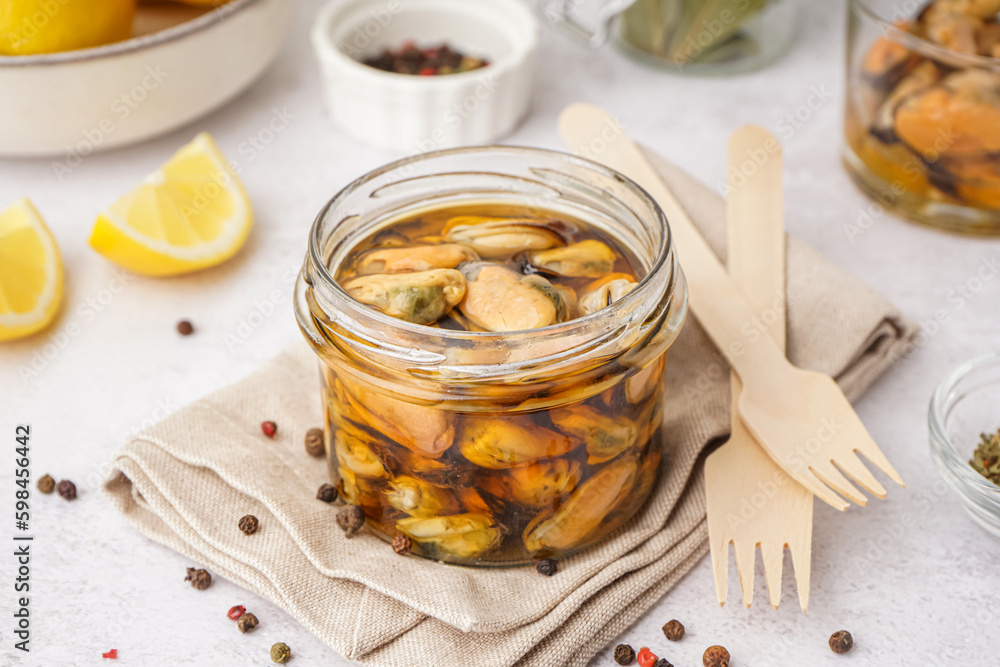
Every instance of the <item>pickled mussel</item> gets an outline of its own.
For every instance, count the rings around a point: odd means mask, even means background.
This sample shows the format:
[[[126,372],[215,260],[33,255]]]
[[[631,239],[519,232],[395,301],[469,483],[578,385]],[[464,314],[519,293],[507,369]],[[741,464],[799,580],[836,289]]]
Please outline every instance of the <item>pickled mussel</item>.
[[[501,537],[501,531],[489,515],[470,513],[428,518],[412,517],[397,520],[396,529],[408,536],[422,548],[431,547],[435,554],[465,559],[470,559],[481,555],[495,546]]]
[[[550,416],[554,424],[562,431],[586,443],[589,464],[599,464],[612,459],[631,447],[636,443],[638,430],[635,423],[625,417],[614,417],[606,415],[585,404],[553,410]]]
[[[378,274],[357,276],[344,281],[341,286],[356,300],[375,307],[391,316],[419,324],[430,324],[444,315],[462,300],[466,291],[465,279],[461,273],[453,269],[433,269],[431,270],[397,274]]]
[[[465,245],[449,243],[449,244],[378,248],[366,252],[359,257],[356,263],[356,271],[362,275],[428,271],[434,269],[453,269],[463,262],[476,260],[480,258],[475,251]]]
[[[477,418],[469,421],[461,433],[460,451],[467,460],[481,467],[493,469],[511,468],[522,464],[540,459],[558,457],[568,452],[577,445],[565,434],[528,424],[518,424],[511,418]]]
[[[645,500],[649,476],[639,464],[660,458],[655,431],[662,413],[656,406],[663,365],[656,360],[639,372],[621,368],[623,380],[610,391],[589,391],[590,379],[570,380],[528,399],[518,398],[514,413],[445,407],[450,397],[435,400],[388,389],[379,381],[366,381],[364,374],[326,371],[327,405],[333,452],[330,464],[346,501],[364,507],[370,525],[384,536],[408,535],[417,554],[457,562],[522,562],[539,554],[580,548],[620,523],[616,513]],[[519,331],[556,325],[606,307],[635,287],[642,275],[615,240],[578,222],[471,210],[451,215],[428,214],[380,230],[356,247],[338,269],[338,281],[355,299],[399,318],[451,330],[475,332]],[[497,397],[509,389],[497,386]]]
[[[636,283],[631,276],[623,276],[615,274],[611,274],[595,281],[589,285],[579,299],[579,308],[583,314],[588,315],[607,307],[623,297],[635,287]]]
[[[459,216],[450,220],[443,229],[444,237],[450,242],[463,244],[472,248],[484,258],[491,259],[505,258],[526,250],[538,250],[551,248],[564,244],[563,239],[556,230],[561,227],[556,221],[541,221],[527,218],[519,219],[492,218],[477,216]]]
[[[628,494],[639,473],[639,463],[637,457],[627,457],[616,461],[604,467],[577,488],[566,503],[550,514],[541,514],[526,527],[523,537],[525,545],[530,552],[544,552],[548,550],[569,549],[585,540]]]
[[[612,271],[616,258],[615,252],[604,243],[593,239],[589,239],[567,246],[531,252],[528,256],[531,265],[540,271],[566,277],[601,277]]]
[[[460,266],[459,270],[466,279],[466,294],[459,306],[461,313],[476,325],[488,331],[512,331],[544,327],[566,320],[568,313],[567,305],[562,296],[549,281],[538,275],[522,275],[504,265],[487,262],[469,262]]]
[[[391,506],[414,517],[430,517],[454,513],[458,511],[459,504],[456,498],[447,490],[415,477],[403,475],[390,480],[385,496]]]

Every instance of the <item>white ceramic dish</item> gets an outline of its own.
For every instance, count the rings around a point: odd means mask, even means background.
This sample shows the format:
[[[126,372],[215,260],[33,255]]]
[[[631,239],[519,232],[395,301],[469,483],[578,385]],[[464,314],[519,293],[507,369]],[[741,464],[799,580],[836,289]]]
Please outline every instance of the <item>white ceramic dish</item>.
[[[538,40],[538,23],[529,7],[519,0],[331,0],[318,14],[312,37],[324,78],[329,109],[335,123],[356,138],[387,151],[411,153],[493,142],[513,130],[525,116],[530,104]],[[415,76],[385,72],[362,64],[359,59],[377,54],[385,48],[395,49],[410,39],[422,47],[446,43],[456,50],[491,61],[487,67],[469,72],[436,76]]]
[[[288,0],[236,0],[173,26],[111,45],[62,53],[20,57],[0,56],[0,156],[62,155],[67,166],[95,151],[137,142],[173,130],[219,107],[253,82],[274,59],[283,39],[289,13],[294,4]],[[170,24],[170,16],[151,14],[145,17],[147,27],[158,27],[157,22]]]

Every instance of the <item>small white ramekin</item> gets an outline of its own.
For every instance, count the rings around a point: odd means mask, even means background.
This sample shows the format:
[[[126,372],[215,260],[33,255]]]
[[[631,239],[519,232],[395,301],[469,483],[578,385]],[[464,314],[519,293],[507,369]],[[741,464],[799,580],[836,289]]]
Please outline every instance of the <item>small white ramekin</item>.
[[[324,78],[329,109],[334,122],[353,137],[386,151],[410,153],[492,142],[511,132],[526,115],[531,101],[539,28],[531,9],[521,0],[331,0],[319,13],[311,35]],[[361,60],[387,49],[395,49],[410,40],[423,47],[446,43],[458,51],[490,61],[488,67],[463,73],[433,76],[417,76],[386,72],[362,64]]]

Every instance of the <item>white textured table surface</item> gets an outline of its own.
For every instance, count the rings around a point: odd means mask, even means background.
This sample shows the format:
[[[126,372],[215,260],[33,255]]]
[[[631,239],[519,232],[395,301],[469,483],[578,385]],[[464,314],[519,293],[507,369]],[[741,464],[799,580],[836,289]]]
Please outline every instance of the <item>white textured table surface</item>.
[[[221,579],[207,592],[196,592],[181,580],[189,561],[141,536],[120,518],[98,490],[105,463],[126,434],[247,373],[298,337],[288,297],[269,304],[271,291],[290,292],[286,276],[301,264],[308,226],[324,202],[345,183],[391,158],[357,144],[329,126],[306,36],[317,0],[300,0],[293,32],[278,62],[251,91],[217,113],[189,127],[144,145],[90,157],[59,182],[49,160],[0,161],[0,205],[28,194],[44,214],[60,242],[67,272],[66,306],[57,326],[42,336],[0,346],[0,440],[8,452],[0,463],[0,535],[11,538],[14,424],[29,423],[33,429],[32,472],[76,480],[81,496],[71,505],[54,496],[34,499],[31,656],[12,651],[13,560],[6,545],[0,557],[0,653],[3,664],[62,665],[101,664],[100,652],[118,647],[121,665],[266,665],[269,644],[285,640],[301,665],[347,663],[278,608]],[[707,557],[623,639],[633,644],[666,649],[659,627],[674,616],[686,622],[690,638],[661,652],[679,667],[699,664],[703,647],[719,642],[731,649],[734,667],[829,664],[886,665],[995,665],[995,628],[1000,606],[999,545],[971,522],[941,482],[929,458],[925,422],[927,402],[935,385],[953,365],[996,346],[1000,331],[1000,277],[995,276],[963,303],[954,292],[1000,252],[1000,243],[934,233],[883,214],[861,235],[850,239],[843,227],[856,223],[869,204],[852,186],[839,164],[844,2],[813,3],[790,55],[760,73],[733,79],[681,79],[637,66],[610,49],[591,53],[544,29],[544,53],[533,112],[509,142],[561,149],[554,118],[564,105],[577,99],[600,103],[621,116],[630,131],[710,184],[722,178],[727,137],[732,129],[751,121],[776,130],[787,148],[787,222],[791,231],[892,299],[912,320],[927,321],[939,310],[947,319],[912,358],[886,375],[858,405],[863,418],[909,484],[907,491],[892,488],[888,500],[842,514],[816,505],[812,603],[808,616],[799,612],[788,571],[781,611],[772,611],[760,586],[751,611],[739,605],[735,572],[731,575],[731,605],[717,607]],[[202,128],[212,132],[225,152],[240,162],[259,220],[247,247],[233,262],[200,274],[164,282],[123,276],[86,246],[95,214]],[[238,636],[223,612],[237,602],[253,608],[263,625],[252,635]],[[834,656],[825,645],[830,632],[844,627],[854,632],[858,646],[850,656]],[[292,118],[286,129],[272,137],[265,130],[276,112]],[[193,320],[198,334],[182,339],[173,329],[180,317]],[[34,360],[38,373],[25,379],[17,371]],[[72,325],[74,335],[59,341],[52,335]],[[612,665],[609,649],[594,664]]]

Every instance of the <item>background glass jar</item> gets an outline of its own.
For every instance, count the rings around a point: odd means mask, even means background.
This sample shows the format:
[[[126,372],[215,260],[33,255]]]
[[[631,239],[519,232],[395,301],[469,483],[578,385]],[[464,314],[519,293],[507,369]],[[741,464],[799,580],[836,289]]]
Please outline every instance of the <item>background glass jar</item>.
[[[331,474],[347,501],[364,507],[370,528],[387,540],[401,533],[411,537],[414,552],[438,560],[475,565],[512,565],[571,554],[601,539],[627,521],[642,505],[654,486],[665,449],[661,434],[665,353],[680,329],[686,309],[686,290],[662,211],[639,187],[616,172],[567,154],[524,148],[482,147],[431,153],[390,164],[350,184],[327,205],[313,226],[308,254],[296,288],[296,313],[301,328],[321,360],[328,460]],[[433,328],[395,319],[355,301],[332,279],[337,269],[358,243],[380,229],[424,212],[483,204],[519,208],[530,216],[562,216],[595,227],[629,251],[644,275],[635,288],[611,306],[587,316],[539,329],[498,333]]]
[[[545,0],[546,15],[558,17],[562,27],[596,48],[614,34],[616,45],[627,54],[645,63],[674,72],[699,76],[742,73],[760,68],[785,53],[793,40],[797,26],[799,0],[605,0],[591,29],[576,17],[574,11],[581,3],[577,0]]]
[[[960,52],[954,49],[1000,51],[1000,26],[994,17],[991,21],[973,20],[942,12],[942,23],[935,24],[930,8],[936,3],[890,0],[849,0],[846,118],[844,162],[854,181],[879,203],[919,222],[956,231],[980,234],[1000,234],[1000,58]],[[970,42],[949,48],[925,38],[932,32],[944,43],[967,32]],[[944,22],[963,23],[961,30]],[[992,48],[984,43],[985,39],[995,40]]]

